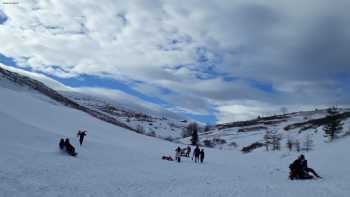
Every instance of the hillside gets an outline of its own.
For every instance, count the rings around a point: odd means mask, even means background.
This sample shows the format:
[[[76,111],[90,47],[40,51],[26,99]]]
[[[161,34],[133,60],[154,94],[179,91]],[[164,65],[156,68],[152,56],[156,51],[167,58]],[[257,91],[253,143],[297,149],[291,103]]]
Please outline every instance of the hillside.
[[[0,85],[7,88],[11,88],[18,91],[28,91],[37,93],[41,96],[45,96],[52,99],[56,102],[74,109],[80,110],[87,113],[94,117],[115,125],[131,130],[133,129],[121,122],[112,117],[106,115],[97,111],[83,106],[63,96],[56,91],[50,88],[41,82],[31,78],[5,69],[0,66],[0,78],[1,82]]]
[[[182,132],[184,128],[188,123],[188,121],[184,119],[180,119],[180,116],[170,115],[169,116],[170,112],[165,113],[164,116],[157,116],[156,112],[142,108],[132,107],[136,109],[136,110],[131,109],[130,104],[123,105],[122,102],[114,100],[105,96],[88,94],[70,91],[71,92],[65,91],[67,92],[62,92],[62,94],[81,105],[86,107],[100,112],[112,117],[125,124],[132,128],[137,132],[143,134],[150,136],[164,139],[172,141],[181,138]],[[161,111],[165,110],[158,110]]]
[[[325,138],[323,128],[327,122],[326,117],[328,114],[327,109],[321,110],[297,112],[267,117],[260,117],[254,120],[235,122],[213,125],[207,128],[207,132],[200,133],[199,138],[201,144],[211,147],[214,147],[222,149],[235,149],[240,150],[243,148],[255,143],[260,143],[264,145],[265,141],[264,137],[268,131],[272,135],[280,136],[281,140],[280,141],[281,149],[286,150],[288,141],[291,141],[295,143],[299,143],[302,149],[307,138],[313,141],[313,145],[317,147],[321,144],[327,144],[327,138]],[[344,124],[344,131],[342,135],[348,135],[350,131],[350,109],[338,109],[338,116]],[[187,138],[182,141],[189,144],[190,138]]]

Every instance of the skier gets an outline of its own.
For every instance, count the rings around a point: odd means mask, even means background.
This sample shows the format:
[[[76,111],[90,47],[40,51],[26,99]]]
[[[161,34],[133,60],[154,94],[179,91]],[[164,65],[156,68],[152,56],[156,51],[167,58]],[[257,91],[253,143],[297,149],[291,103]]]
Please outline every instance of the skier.
[[[312,173],[315,177],[320,178],[321,178],[313,169],[308,167],[307,162],[304,155],[302,153],[290,166],[290,175],[289,177],[291,180],[296,179],[310,179],[314,178],[313,176],[309,174],[309,172]]]
[[[176,160],[179,162],[181,162],[181,148],[179,147],[177,147],[175,151],[176,151],[175,156]]]
[[[205,154],[204,151],[204,149],[201,149],[200,154],[200,162],[203,163]]]
[[[70,143],[68,138],[66,138],[64,142],[64,145],[68,154],[70,154],[72,156],[76,156],[77,154],[75,151],[75,149]]]
[[[192,160],[194,156],[195,159],[195,163],[199,162],[200,150],[198,145],[197,145],[193,152],[193,155]]]
[[[79,130],[77,134],[77,137],[79,137],[80,147],[82,145],[84,138],[87,134],[85,133],[88,131],[81,131]]]
[[[186,157],[190,157],[191,149],[191,147],[189,146],[187,146],[186,153]]]

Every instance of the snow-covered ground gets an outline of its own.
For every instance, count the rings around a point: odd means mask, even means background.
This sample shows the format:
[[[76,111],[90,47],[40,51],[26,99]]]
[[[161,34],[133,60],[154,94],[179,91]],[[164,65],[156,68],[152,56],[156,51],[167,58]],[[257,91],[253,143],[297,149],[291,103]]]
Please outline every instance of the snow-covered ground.
[[[161,155],[169,154],[173,155],[176,144],[138,134],[115,126],[96,119],[86,113],[65,107],[35,92],[6,85],[0,87],[0,196],[9,197],[40,197],[77,196],[81,197],[118,196],[133,196],[137,197],[150,196],[182,197],[186,196],[197,197],[229,196],[304,197],[344,197],[350,195],[350,167],[349,146],[350,138],[343,138],[331,144],[325,144],[306,154],[310,166],[320,173],[325,179],[306,181],[291,181],[287,179],[289,163],[296,157],[298,153],[274,152],[266,152],[260,149],[249,154],[242,154],[238,151],[230,150],[206,149],[206,158],[204,164],[194,164],[190,159],[186,159],[181,163],[160,160]],[[70,137],[79,154],[76,158],[68,156],[58,150],[58,140],[62,137]],[[88,129],[87,141],[82,147],[78,146],[75,136],[78,129]]]
[[[275,135],[280,135],[282,139],[280,142],[281,146],[281,149],[287,149],[286,145],[288,140],[295,142],[298,141],[303,149],[303,145],[307,138],[309,138],[313,141],[313,145],[316,149],[320,146],[328,144],[328,140],[324,136],[323,126],[316,125],[315,127],[305,129],[301,126],[287,130],[284,128],[297,123],[303,123],[308,121],[326,117],[328,113],[326,109],[322,110],[298,112],[274,117],[267,117],[267,119],[259,119],[247,121],[245,126],[231,126],[235,123],[226,123],[226,126],[222,128],[222,125],[212,126],[210,130],[199,135],[199,140],[201,144],[205,144],[205,141],[210,141],[215,148],[224,149],[235,149],[239,150],[256,142],[265,143],[264,137],[268,130]],[[350,130],[350,117],[349,117],[342,121],[344,124],[344,133]],[[184,143],[190,143],[191,137],[180,140]],[[338,113],[349,112],[349,109],[338,109]],[[219,141],[223,139],[224,143],[215,143],[215,140]]]

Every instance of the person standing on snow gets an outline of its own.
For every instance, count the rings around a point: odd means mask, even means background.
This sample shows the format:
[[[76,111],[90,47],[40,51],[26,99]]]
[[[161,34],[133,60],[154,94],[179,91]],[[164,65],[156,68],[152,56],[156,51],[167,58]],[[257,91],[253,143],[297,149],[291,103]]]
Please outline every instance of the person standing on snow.
[[[200,152],[199,146],[197,145],[193,152],[193,156],[195,159],[195,163],[199,162]]]
[[[80,147],[82,145],[84,138],[87,134],[85,133],[88,131],[81,131],[79,130],[77,134],[77,137],[79,137]]]
[[[176,151],[175,155],[175,159],[179,162],[181,162],[181,148],[179,147],[177,147],[175,151]]]
[[[191,147],[189,146],[187,146],[186,153],[186,157],[190,157],[191,149]]]
[[[203,163],[205,154],[204,151],[204,150],[203,148],[200,152],[200,162]]]

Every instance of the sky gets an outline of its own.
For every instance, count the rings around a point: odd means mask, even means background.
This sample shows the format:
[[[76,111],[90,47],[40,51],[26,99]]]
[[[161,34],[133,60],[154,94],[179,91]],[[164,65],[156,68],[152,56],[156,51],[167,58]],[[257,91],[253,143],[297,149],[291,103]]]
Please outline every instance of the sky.
[[[202,122],[226,122],[254,118],[260,115],[280,114],[283,107],[289,111],[306,110],[336,105],[346,107],[350,105],[350,57],[348,53],[350,49],[350,0],[297,0],[293,1],[279,0],[223,0],[219,1],[181,0],[176,1],[156,0],[133,0],[127,1],[109,0],[91,1],[75,0],[0,0],[0,63],[29,71],[43,74],[67,86],[74,87],[89,87],[122,91],[147,103],[151,103],[168,110]]]

